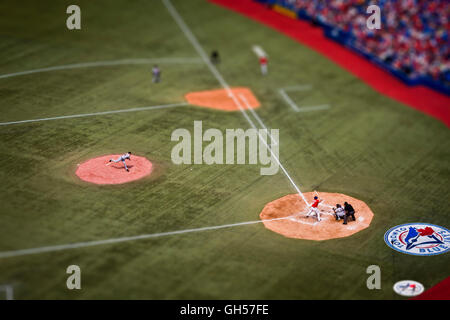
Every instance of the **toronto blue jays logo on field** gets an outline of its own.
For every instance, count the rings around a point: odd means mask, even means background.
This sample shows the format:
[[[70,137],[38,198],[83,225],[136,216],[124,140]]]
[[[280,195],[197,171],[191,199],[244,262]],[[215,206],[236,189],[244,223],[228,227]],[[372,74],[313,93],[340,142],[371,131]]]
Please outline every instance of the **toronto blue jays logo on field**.
[[[387,231],[384,238],[387,245],[394,249],[403,253],[423,256],[441,254],[450,250],[450,232],[446,228],[439,226],[426,223],[408,223],[410,224],[405,224],[394,227]]]

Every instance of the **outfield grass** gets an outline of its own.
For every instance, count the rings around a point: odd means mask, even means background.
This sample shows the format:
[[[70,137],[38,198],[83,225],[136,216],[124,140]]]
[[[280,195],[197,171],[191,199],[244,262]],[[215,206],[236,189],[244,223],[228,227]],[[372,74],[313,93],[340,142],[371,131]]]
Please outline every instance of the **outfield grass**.
[[[364,200],[376,214],[370,227],[348,238],[318,242],[289,239],[269,231],[259,224],[84,248],[0,259],[0,284],[14,284],[16,299],[330,299],[398,299],[391,289],[395,281],[412,278],[429,287],[448,276],[449,254],[420,258],[395,252],[385,245],[383,235],[390,227],[407,222],[428,222],[448,227],[450,134],[444,124],[381,95],[325,58],[275,31],[202,0],[172,1],[207,52],[218,49],[223,60],[218,69],[231,86],[249,86],[263,105],[257,112],[268,127],[280,129],[280,160],[303,191],[317,190],[342,193]],[[168,109],[0,126],[0,147],[4,156],[0,177],[3,186],[0,196],[0,252],[53,245],[179,230],[256,220],[265,203],[295,191],[281,171],[276,176],[260,176],[257,165],[173,165],[169,156],[175,143],[170,141],[171,132],[177,128],[193,129],[193,120],[202,120],[205,128],[249,128],[241,113],[229,113],[189,106]],[[28,70],[76,63],[145,58],[200,58],[160,1],[76,1],[82,9],[82,31],[68,31],[65,26],[65,8],[74,1],[6,1],[0,3],[0,11],[8,13],[0,22],[0,75]],[[161,63],[163,82],[151,84],[151,65],[128,65],[62,70],[0,79],[0,122],[13,121],[183,102],[184,93],[221,87],[204,63],[177,64]],[[120,186],[97,186],[81,182],[74,174],[77,164],[92,157],[129,150],[149,158],[157,169],[150,178]],[[325,111],[296,113],[279,97],[278,88],[311,83],[313,91],[288,93],[299,105],[330,104],[332,109]],[[72,263],[82,268],[82,290],[67,291],[65,270]],[[380,265],[382,272],[382,290],[367,290],[365,269],[372,264]],[[250,47],[260,44],[269,55],[269,76],[261,78],[256,57]]]

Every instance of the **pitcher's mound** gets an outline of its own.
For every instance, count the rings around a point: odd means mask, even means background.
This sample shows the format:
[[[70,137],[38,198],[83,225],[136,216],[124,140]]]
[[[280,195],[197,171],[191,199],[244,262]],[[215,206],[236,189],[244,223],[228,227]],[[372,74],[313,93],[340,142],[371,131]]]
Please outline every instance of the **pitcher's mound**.
[[[88,182],[104,185],[109,184],[121,184],[140,179],[151,174],[152,168],[152,163],[144,157],[142,157],[131,155],[131,160],[125,160],[128,168],[129,172],[126,171],[122,162],[114,163],[109,163],[109,159],[118,159],[121,155],[114,154],[112,155],[103,156],[91,159],[79,165],[76,171],[76,175],[81,179]]]
[[[210,108],[227,111],[238,111],[240,110],[235,100],[234,100],[228,95],[228,91],[224,89],[219,89],[215,90],[211,90],[195,92],[192,92],[185,95],[185,99],[192,105]],[[235,97],[242,108],[243,109],[258,108],[260,104],[256,97],[255,97],[250,89],[243,87],[237,87],[231,89]]]
[[[321,221],[318,222],[316,216],[305,217],[309,209],[299,194],[290,194],[267,204],[263,209],[260,216],[266,228],[287,237],[292,238],[312,240],[325,240],[350,236],[368,227],[372,221],[373,213],[369,207],[362,201],[343,194],[319,192],[319,196],[323,200],[319,206],[321,213]],[[343,205],[345,201],[351,204],[355,210],[355,214],[356,222],[349,218],[347,225],[343,225],[343,220],[336,221],[332,209],[337,204]],[[315,194],[312,192],[303,194],[310,205],[313,202]]]

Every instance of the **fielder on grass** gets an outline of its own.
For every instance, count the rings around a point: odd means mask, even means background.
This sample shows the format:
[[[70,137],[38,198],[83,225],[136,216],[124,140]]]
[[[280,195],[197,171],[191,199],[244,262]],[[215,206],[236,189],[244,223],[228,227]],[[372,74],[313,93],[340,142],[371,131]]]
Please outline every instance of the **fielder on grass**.
[[[131,160],[130,155],[131,157],[131,152],[127,152],[127,153],[121,156],[117,159],[111,159],[110,158],[109,163],[113,162],[115,163],[122,162],[124,165],[124,167],[128,173],[129,171],[129,170],[125,162],[126,159]],[[107,165],[109,165],[108,163]]]
[[[160,68],[156,65],[152,68],[152,82],[155,83],[159,83],[161,80],[161,72]]]

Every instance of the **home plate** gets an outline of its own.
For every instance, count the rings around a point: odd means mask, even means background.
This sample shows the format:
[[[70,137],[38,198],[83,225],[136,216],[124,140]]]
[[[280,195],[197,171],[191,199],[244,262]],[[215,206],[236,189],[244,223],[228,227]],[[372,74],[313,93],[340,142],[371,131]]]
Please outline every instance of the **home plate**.
[[[311,216],[308,218],[304,217],[309,208],[309,204],[314,200],[315,192],[306,192],[302,197],[298,194],[289,194],[270,202],[265,205],[260,214],[260,218],[267,229],[284,236],[290,238],[321,241],[331,239],[347,237],[352,235],[364,229],[368,228],[373,217],[373,213],[369,207],[362,201],[344,194],[321,192],[320,196],[329,203],[342,203],[346,202],[351,203],[357,213],[359,219],[355,221],[351,221],[348,225],[344,225],[340,222],[336,221],[330,212],[323,210],[322,222],[317,222],[316,217]]]

